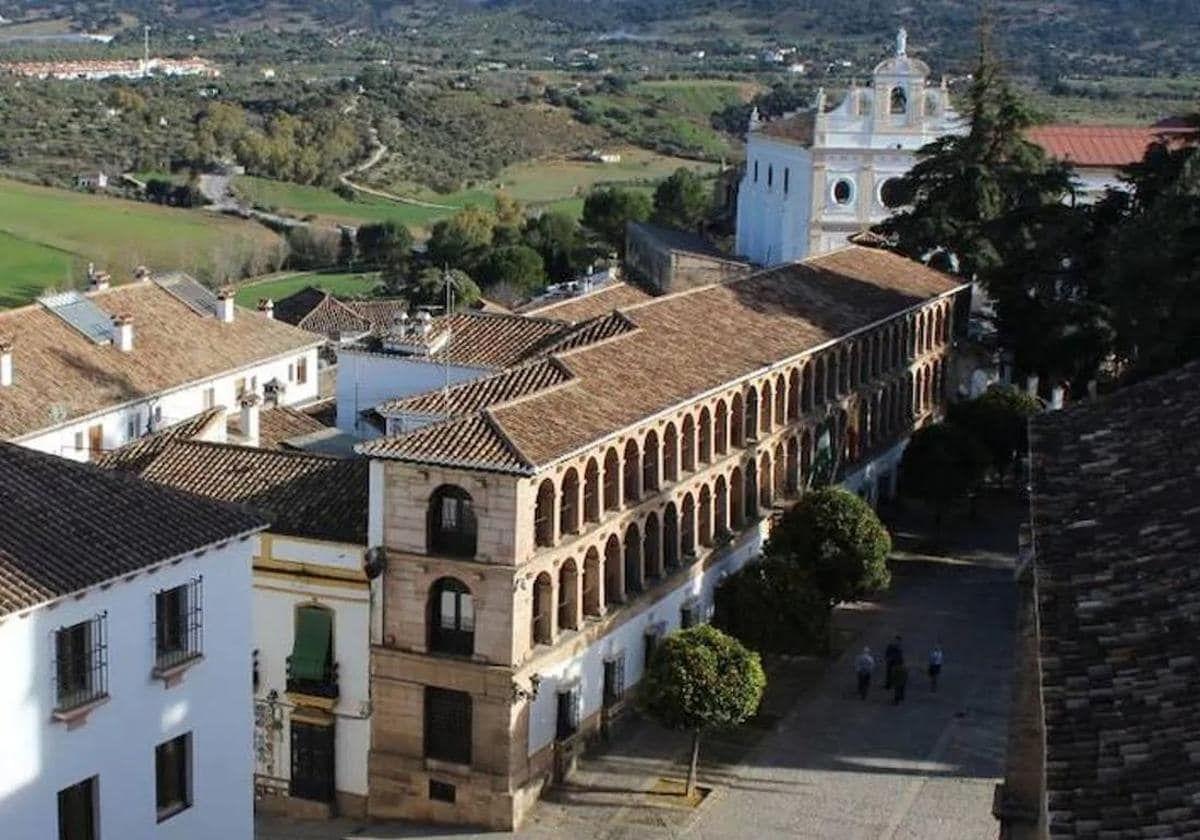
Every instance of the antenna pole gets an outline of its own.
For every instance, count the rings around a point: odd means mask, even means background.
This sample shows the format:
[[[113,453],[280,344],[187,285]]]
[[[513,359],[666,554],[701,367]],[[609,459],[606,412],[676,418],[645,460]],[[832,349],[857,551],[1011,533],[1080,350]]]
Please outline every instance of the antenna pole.
[[[451,325],[452,301],[452,287],[451,276],[448,269],[448,265],[444,264],[443,269],[443,280],[445,285],[446,301],[445,311],[447,335],[447,344],[452,341]],[[450,383],[450,375],[447,355],[443,354],[443,369],[444,377],[443,392],[445,415],[450,417],[450,399],[449,395]]]

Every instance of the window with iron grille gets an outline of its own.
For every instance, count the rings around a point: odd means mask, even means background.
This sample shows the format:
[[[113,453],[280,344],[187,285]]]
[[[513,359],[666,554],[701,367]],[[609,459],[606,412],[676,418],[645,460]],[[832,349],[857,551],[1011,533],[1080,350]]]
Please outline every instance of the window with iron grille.
[[[624,654],[616,658],[604,661],[603,692],[603,706],[608,707],[620,701],[625,691]]]
[[[468,693],[431,687],[426,687],[424,699],[424,755],[428,758],[461,764],[470,764],[472,752],[472,699]]]
[[[157,821],[161,822],[188,808],[192,804],[191,787],[191,762],[192,742],[191,733],[186,733],[157,746],[155,752]]]
[[[74,785],[59,791],[57,795],[58,813],[59,840],[96,840],[97,817],[96,810],[96,795],[99,777],[93,776]]]
[[[62,711],[76,708],[107,695],[107,648],[106,613],[101,613],[94,618],[68,627],[60,628],[56,633],[55,689],[57,710]]]
[[[573,687],[557,692],[556,737],[561,740],[569,738],[579,730],[582,713],[581,707],[582,703],[581,692],[578,686]]]
[[[156,665],[158,669],[170,668],[192,658],[199,656],[202,651],[202,578],[198,577],[185,584],[169,589],[161,590],[156,593],[155,623]]]

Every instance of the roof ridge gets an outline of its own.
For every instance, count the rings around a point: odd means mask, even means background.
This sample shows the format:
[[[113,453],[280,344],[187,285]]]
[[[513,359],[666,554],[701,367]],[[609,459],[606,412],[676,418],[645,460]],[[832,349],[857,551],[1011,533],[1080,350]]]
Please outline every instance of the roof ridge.
[[[497,320],[501,319],[525,322],[540,322],[548,325],[571,326],[570,322],[559,319],[516,313],[509,313],[489,312],[470,310],[461,310],[443,318],[450,318],[462,316],[476,318]]]
[[[324,297],[322,301],[311,309],[299,322],[297,326],[303,327],[305,323],[316,314],[321,307],[328,303],[332,303],[335,306],[345,311],[349,316],[370,327],[368,319],[334,296],[330,293],[324,291]]]
[[[490,428],[493,433],[497,435],[518,461],[531,470],[535,468],[533,463],[512,440],[492,413],[490,406],[482,409],[481,413],[484,421]]]
[[[190,439],[173,440],[166,444],[161,452],[156,456],[151,465],[169,450],[187,447],[227,450],[247,454],[251,453],[261,455],[281,457],[296,460],[343,461],[348,459],[322,453],[243,445],[229,442]]]

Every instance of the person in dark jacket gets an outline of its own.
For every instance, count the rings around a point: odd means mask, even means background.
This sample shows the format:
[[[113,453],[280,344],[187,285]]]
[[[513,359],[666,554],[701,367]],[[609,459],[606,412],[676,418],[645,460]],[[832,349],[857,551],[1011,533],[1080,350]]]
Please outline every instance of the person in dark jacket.
[[[884,653],[885,675],[884,690],[889,689],[893,687],[893,675],[896,667],[903,664],[903,653],[901,635],[896,635],[886,648]]]
[[[892,675],[893,687],[893,704],[898,705],[904,700],[908,674],[908,668],[901,662],[894,667]]]

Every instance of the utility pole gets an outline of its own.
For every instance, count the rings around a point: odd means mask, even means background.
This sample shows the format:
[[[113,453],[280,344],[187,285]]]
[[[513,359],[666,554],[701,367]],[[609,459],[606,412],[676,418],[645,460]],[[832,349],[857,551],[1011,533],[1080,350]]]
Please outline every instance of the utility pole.
[[[452,276],[448,270],[448,266],[444,264],[443,271],[443,279],[445,286],[446,299],[445,310],[447,336],[445,345],[449,345],[452,340],[451,325],[451,316],[453,312],[453,303]],[[451,413],[449,390],[450,386],[450,378],[449,365],[446,355],[443,355],[443,371],[444,375],[443,390],[443,395],[445,414],[448,419]]]

